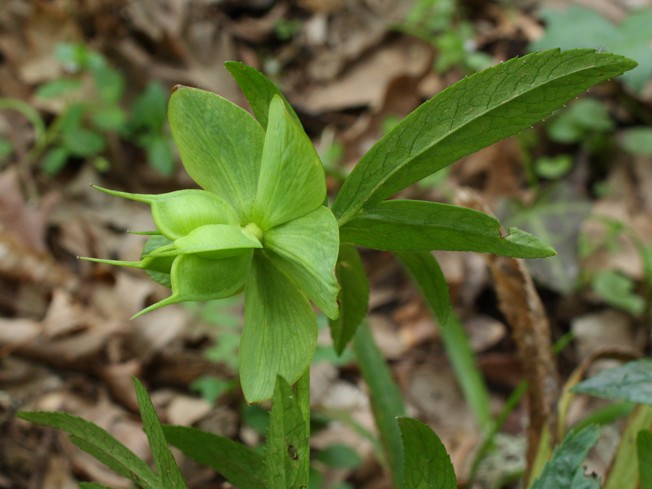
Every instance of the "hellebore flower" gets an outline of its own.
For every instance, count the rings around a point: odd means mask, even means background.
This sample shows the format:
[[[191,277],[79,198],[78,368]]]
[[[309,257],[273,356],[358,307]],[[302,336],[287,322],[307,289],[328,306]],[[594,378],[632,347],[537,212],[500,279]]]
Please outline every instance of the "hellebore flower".
[[[245,291],[245,321],[240,344],[240,374],[243,391],[248,402],[256,402],[272,397],[277,374],[293,384],[308,368],[316,345],[317,324],[310,300],[333,320],[339,315],[337,300],[339,289],[334,272],[339,246],[338,226],[332,212],[323,205],[326,197],[325,176],[319,157],[301,126],[288,112],[280,96],[274,96],[270,102],[266,130],[246,111],[216,94],[188,87],[177,87],[171,96],[169,110],[171,129],[185,168],[203,190],[182,190],[159,195],[136,194],[100,189],[109,194],[150,204],[156,228],[145,245],[140,262],[89,259],[93,261],[145,269],[156,281],[173,289],[169,297],[146,308],[137,315],[177,302],[222,299]]]

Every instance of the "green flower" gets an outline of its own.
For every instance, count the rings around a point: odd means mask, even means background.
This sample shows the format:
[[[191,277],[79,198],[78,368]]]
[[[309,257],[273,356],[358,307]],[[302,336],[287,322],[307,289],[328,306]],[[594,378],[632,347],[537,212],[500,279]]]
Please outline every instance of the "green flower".
[[[293,384],[308,367],[316,346],[317,324],[310,300],[332,319],[339,317],[337,298],[339,290],[334,271],[339,245],[338,225],[331,211],[322,205],[326,197],[325,177],[320,160],[305,132],[288,112],[281,97],[275,95],[270,103],[266,130],[245,110],[212,93],[192,88],[178,87],[170,98],[169,117],[172,133],[187,171],[203,190],[182,190],[159,195],[133,194],[102,189],[105,193],[150,204],[156,229],[146,243],[140,262],[90,259],[94,261],[145,269],[155,280],[173,289],[169,297],[141,311],[138,315],[177,302],[222,299],[245,291],[245,322],[240,345],[240,373],[242,387],[247,401],[256,402],[272,397],[277,374]]]

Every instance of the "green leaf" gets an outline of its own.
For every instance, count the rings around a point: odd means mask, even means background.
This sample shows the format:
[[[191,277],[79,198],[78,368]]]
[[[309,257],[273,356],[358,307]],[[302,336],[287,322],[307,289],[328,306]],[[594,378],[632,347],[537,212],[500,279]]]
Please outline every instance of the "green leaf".
[[[589,426],[578,432],[573,431],[569,432],[559,447],[557,447],[553,453],[552,458],[546,463],[540,476],[532,485],[531,489],[547,489],[551,488],[560,489],[571,488],[577,472],[589,451],[597,441],[600,433],[599,428],[593,426]]]
[[[65,166],[70,156],[69,152],[66,148],[57,146],[52,148],[45,154],[41,163],[42,168],[45,173],[51,176],[57,175]]]
[[[264,236],[264,247],[269,251],[268,258],[295,286],[301,290],[330,318],[337,318],[339,314],[337,299],[339,288],[335,274],[335,268],[338,250],[338,229],[336,221],[330,210],[321,205],[313,212],[267,231]]]
[[[102,108],[92,112],[92,120],[95,127],[103,131],[119,131],[125,126],[127,119],[125,112],[119,106],[112,106],[108,107]]]
[[[112,470],[147,489],[160,489],[156,475],[148,465],[114,437],[98,426],[81,418],[62,412],[19,412],[16,417],[36,424],[61,430],[71,435],[71,441],[106,465]]]
[[[165,124],[168,101],[167,102],[168,94],[159,81],[150,81],[144,91],[139,95],[134,104],[132,110],[132,116],[131,124],[138,128],[146,128],[160,131]]]
[[[448,285],[441,269],[435,257],[429,252],[408,253],[400,252],[395,254],[407,270],[415,282],[421,290],[427,302],[434,314],[437,320],[442,327],[446,324],[452,307],[449,294]]]
[[[155,134],[148,138],[145,147],[148,164],[165,176],[170,176],[174,173],[176,166],[176,162],[172,151],[171,144],[167,136]]]
[[[75,127],[62,132],[61,141],[62,146],[66,148],[69,153],[79,157],[89,157],[97,154],[103,151],[106,145],[104,137],[96,132],[79,127]]]
[[[621,401],[629,401],[643,404],[652,405],[652,360],[645,359],[627,363],[622,366],[605,370],[575,386],[572,390],[577,393],[587,394],[606,399]]]
[[[251,207],[255,198],[265,133],[262,128],[248,112],[214,93],[187,87],[177,86],[170,98],[168,113],[172,134],[177,145],[185,168],[195,182],[205,189],[213,192],[232,205],[243,220],[250,216]]]
[[[353,344],[362,375],[369,388],[371,405],[376,425],[378,429],[390,470],[394,486],[398,489],[403,489],[403,450],[400,430],[396,421],[397,417],[405,416],[405,408],[402,396],[379,349],[376,344],[368,325],[364,323],[358,327]]]
[[[652,8],[643,8],[634,10],[617,26],[601,15],[594,9],[573,5],[564,9],[549,8],[543,11],[542,16],[547,26],[544,36],[529,47],[533,50],[556,48],[568,49],[575,48],[590,48],[606,50],[627,56],[637,61],[640,65],[623,76],[623,81],[636,91],[641,91],[652,74],[652,53],[650,47],[652,36],[648,27],[652,22]]]
[[[608,475],[603,487],[603,489],[639,489],[639,472],[637,446],[637,437],[641,430],[652,428],[652,407],[639,405],[629,417]]]
[[[612,129],[614,125],[607,108],[602,102],[592,98],[584,98],[572,104],[568,109],[561,111],[558,117],[556,117],[548,127],[548,135],[555,141],[563,143],[571,143],[578,142],[585,138],[588,133],[603,133]]]
[[[622,137],[623,135],[622,143],[624,148],[629,152],[635,155],[639,155],[648,156],[652,155],[652,128],[646,127],[637,127],[623,131]]]
[[[253,250],[244,250],[239,254],[231,257],[218,259],[207,259],[193,254],[180,255],[174,259],[171,270],[171,277],[172,295],[144,309],[135,315],[132,319],[165,306],[181,302],[192,301],[204,301],[227,298],[241,292],[247,280],[252,259]]]
[[[640,489],[652,489],[652,431],[646,429],[639,432],[637,436],[637,448],[639,471],[640,485]]]
[[[517,227],[533,234],[551,245],[559,254],[553,259],[528,261],[526,265],[536,281],[562,294],[568,294],[576,288],[580,269],[578,238],[582,225],[591,212],[592,205],[587,198],[579,194],[572,185],[561,181],[539,194],[533,203],[526,205],[517,201],[509,201],[499,214],[504,225]]]
[[[298,396],[293,392],[292,388],[280,375],[275,386],[265,457],[267,489],[299,488],[308,486],[310,460],[309,445],[309,427],[303,411],[299,403]]]
[[[266,131],[254,215],[254,220],[265,231],[294,219],[301,217],[321,206],[326,196],[325,174],[318,155],[310,140],[301,127],[288,113],[280,97],[276,95],[272,100],[269,110],[269,124]]]
[[[640,296],[635,293],[635,284],[633,280],[626,276],[613,270],[602,270],[595,275],[592,281],[593,290],[608,304],[628,312],[634,315],[638,315],[642,314],[646,306],[645,300]]]
[[[400,124],[373,146],[360,161],[345,182],[332,209],[340,224],[348,222],[365,206],[379,202],[411,184],[469,154],[531,126],[594,84],[619,75],[635,66],[635,62],[621,56],[587,50],[573,50],[562,52],[551,50],[514,59],[466,78],[443,91],[410,114]]]
[[[396,255],[410,274],[436,318],[440,326],[439,330],[447,353],[463,393],[475,416],[479,426],[488,430],[493,424],[489,407],[490,399],[488,388],[479,369],[467,335],[458,317],[452,309],[446,281],[439,265],[434,256],[429,251],[419,253],[397,253]]]
[[[175,240],[186,235],[198,227],[211,224],[239,224],[238,218],[232,207],[213,193],[200,190],[189,189],[160,194],[135,194],[106,189],[94,185],[98,190],[111,195],[149,204],[152,209],[153,218],[158,230],[170,240]]]
[[[199,463],[210,467],[222,475],[232,484],[240,489],[261,489],[265,483],[263,476],[264,466],[263,458],[259,453],[248,447],[232,440],[212,433],[189,427],[163,425],[163,431],[168,442],[179,449],[187,456]]]
[[[491,216],[475,210],[451,205],[423,201],[401,200],[391,200],[374,205],[365,209],[356,217],[345,224],[340,230],[340,242],[354,244],[380,250],[417,252],[436,250],[471,251],[524,258],[538,258],[551,256],[556,254],[551,247],[530,234],[512,227],[508,236],[501,235],[499,222]]]
[[[247,402],[253,403],[272,398],[277,376],[281,376],[289,383],[295,383],[308,367],[315,350],[317,335],[317,324],[315,315],[307,299],[273,264],[262,252],[257,252],[254,256],[251,272],[245,288],[245,322],[240,345],[240,376],[242,388]]]
[[[571,483],[570,489],[600,489],[600,480],[597,475],[593,474],[586,475],[584,466],[580,466],[576,471],[575,475]]]
[[[319,450],[314,458],[329,467],[341,469],[354,469],[362,463],[362,459],[357,451],[347,445],[335,443],[326,447],[326,448]]]
[[[454,489],[458,488],[454,469],[449,456],[444,446],[436,434],[426,425],[417,420],[409,418],[399,418],[398,423],[401,432],[404,454],[404,478],[404,489]]]
[[[369,298],[369,285],[363,263],[356,248],[350,245],[341,245],[336,266],[336,275],[341,288],[339,297],[340,315],[338,319],[329,321],[329,324],[335,350],[341,356],[346,346],[367,314]]]
[[[92,482],[80,482],[79,484],[82,489],[112,489],[108,486],[106,486],[98,483]]]
[[[82,85],[81,79],[59,78],[46,83],[40,86],[36,91],[36,97],[46,100],[62,97],[71,92],[78,91]]]
[[[155,409],[146,390],[139,380],[134,377],[133,380],[140,412],[143,422],[143,428],[147,436],[159,477],[161,489],[180,489],[187,488],[184,479],[168,446]]]
[[[252,108],[257,119],[264,129],[267,129],[269,108],[273,98],[277,95],[281,97],[284,103],[286,109],[296,122],[300,124],[300,121],[295,111],[277,87],[263,74],[259,71],[243,63],[234,61],[227,61],[225,64],[226,69],[230,72],[244,94]]]

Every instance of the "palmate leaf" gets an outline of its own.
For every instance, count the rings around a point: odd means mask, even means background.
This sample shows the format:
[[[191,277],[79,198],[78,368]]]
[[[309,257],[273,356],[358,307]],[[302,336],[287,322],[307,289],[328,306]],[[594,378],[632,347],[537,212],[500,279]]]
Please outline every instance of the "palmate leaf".
[[[245,288],[245,323],[240,344],[240,379],[244,395],[249,404],[272,398],[277,376],[281,376],[290,384],[296,382],[309,366],[316,347],[317,333],[317,323],[315,315],[306,296],[289,281],[265,255],[265,251],[259,251],[254,257],[249,278]]]
[[[500,231],[500,223],[492,217],[476,210],[434,202],[403,200],[390,200],[366,208],[357,216],[340,228],[340,242],[354,244],[380,250],[417,252],[434,250],[471,251],[523,258],[538,258],[551,256],[555,254],[554,250],[548,245],[529,233],[511,227],[509,235],[503,236]]]
[[[454,489],[458,488],[455,472],[449,456],[444,446],[436,434],[426,425],[417,420],[409,418],[399,418],[398,423],[400,428],[403,445],[404,457],[404,489]]]
[[[184,167],[195,182],[224,199],[237,211],[241,219],[248,219],[256,193],[265,132],[258,122],[246,111],[227,100],[213,93],[189,87],[177,86],[171,95],[168,111],[168,116],[172,134],[180,153]]]
[[[264,231],[305,215],[320,206],[326,197],[326,186],[324,170],[314,147],[305,132],[286,110],[280,97],[276,96],[272,99],[269,109],[269,125],[266,132],[253,218]]]
[[[443,91],[414,111],[369,150],[346,180],[333,206],[333,211],[340,225],[349,221],[365,206],[380,202],[398,191],[471,153],[530,127],[594,84],[619,75],[635,67],[635,62],[621,56],[584,49],[578,49],[560,53],[557,49],[516,58],[466,78]]]

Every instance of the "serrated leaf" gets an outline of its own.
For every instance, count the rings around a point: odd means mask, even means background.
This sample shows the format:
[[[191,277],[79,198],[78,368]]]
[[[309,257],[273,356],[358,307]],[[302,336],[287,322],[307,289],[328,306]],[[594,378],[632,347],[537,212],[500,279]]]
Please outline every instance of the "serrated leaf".
[[[333,206],[333,211],[340,224],[348,222],[365,206],[379,202],[408,186],[471,153],[530,127],[594,84],[619,75],[635,66],[636,62],[620,56],[588,50],[572,50],[564,52],[551,50],[513,59],[466,78],[443,91],[410,114],[400,124],[373,146],[357,165],[345,182]]]
[[[370,391],[370,400],[375,423],[378,429],[394,485],[398,489],[403,489],[403,451],[400,431],[395,418],[405,416],[405,407],[402,396],[381,353],[376,344],[368,324],[364,323],[359,326],[353,341],[354,350],[364,379]]]
[[[264,234],[265,249],[269,250],[268,258],[295,286],[301,290],[330,318],[337,318],[339,314],[337,299],[339,288],[335,275],[335,267],[339,243],[337,222],[329,209],[321,206],[314,211],[304,216],[272,229]]]
[[[436,434],[426,425],[414,419],[408,418],[399,418],[398,423],[401,432],[404,455],[404,489],[457,489],[457,482],[453,466],[449,456],[444,446]]]
[[[300,121],[296,113],[275,84],[259,71],[243,63],[234,61],[227,61],[224,66],[231,74],[244,94],[252,108],[257,119],[263,128],[267,129],[269,107],[273,98],[277,95],[282,98],[286,109],[299,125]]]
[[[161,489],[182,489],[187,488],[184,479],[168,446],[155,409],[146,390],[137,378],[132,378],[136,394],[137,400],[143,423],[143,428],[147,436],[159,477]]]
[[[416,252],[436,250],[471,251],[525,258],[538,258],[551,256],[556,253],[550,246],[526,232],[511,227],[509,235],[503,236],[500,231],[500,223],[492,217],[476,210],[434,202],[403,200],[390,200],[366,208],[357,216],[340,228],[340,241],[380,250]]]
[[[573,388],[573,392],[587,394],[606,399],[622,401],[629,401],[643,404],[652,405],[652,360],[644,359],[627,363],[622,366],[605,370],[594,376],[583,381]]]
[[[18,417],[36,424],[61,430],[69,434],[73,440],[80,448],[87,450],[101,462],[117,473],[148,489],[159,489],[157,477],[150,467],[129,449],[107,432],[98,426],[84,419],[62,412],[22,412],[17,414]]]
[[[639,469],[640,489],[652,489],[652,431],[646,429],[639,432],[636,439]]]
[[[329,321],[330,330],[335,350],[340,356],[348,343],[353,337],[358,327],[367,314],[369,298],[369,284],[363,264],[357,249],[350,245],[341,245],[336,266],[336,275],[341,288],[339,297],[340,315],[338,319]]]
[[[254,220],[265,231],[294,219],[301,217],[314,210],[322,204],[326,196],[325,174],[320,160],[312,143],[301,127],[286,110],[280,97],[276,96],[272,99],[269,109],[269,124],[266,131],[258,187],[254,209]]]
[[[540,476],[531,487],[531,489],[548,489],[552,488],[559,489],[571,489],[573,481],[580,466],[586,457],[589,451],[598,440],[600,433],[599,427],[594,426],[589,426],[577,432],[572,431],[565,437],[560,446],[556,448],[550,460],[546,463]]]
[[[277,376],[281,376],[289,383],[295,383],[308,367],[315,350],[317,335],[317,324],[314,312],[308,300],[262,252],[257,252],[254,257],[250,275],[245,288],[245,323],[240,344],[240,379],[244,395],[249,404],[272,398]]]
[[[222,475],[232,484],[240,489],[259,489],[264,487],[265,481],[263,475],[263,469],[264,465],[263,458],[260,454],[247,446],[227,438],[194,428],[181,426],[169,426],[163,425],[163,430],[167,440],[170,444],[178,448],[187,456],[199,463],[212,468]]]
[[[297,397],[288,383],[283,378],[279,376],[275,387],[265,454],[267,489],[279,489],[308,487],[310,453],[309,452],[309,428]]]
[[[178,86],[171,96],[168,109],[169,120],[172,134],[180,153],[184,167],[195,182],[205,189],[215,193],[233,206],[243,220],[249,218],[251,209],[256,193],[261,158],[265,134],[262,128],[248,112],[214,93],[192,88]]]

